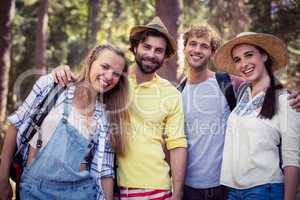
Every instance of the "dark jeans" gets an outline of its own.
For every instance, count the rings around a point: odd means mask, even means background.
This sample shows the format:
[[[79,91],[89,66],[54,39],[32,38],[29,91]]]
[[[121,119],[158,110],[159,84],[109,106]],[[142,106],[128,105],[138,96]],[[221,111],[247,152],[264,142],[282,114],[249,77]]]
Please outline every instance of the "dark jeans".
[[[219,186],[211,188],[203,189],[196,189],[185,185],[184,187],[183,200],[226,200],[227,198],[227,188],[224,186]]]

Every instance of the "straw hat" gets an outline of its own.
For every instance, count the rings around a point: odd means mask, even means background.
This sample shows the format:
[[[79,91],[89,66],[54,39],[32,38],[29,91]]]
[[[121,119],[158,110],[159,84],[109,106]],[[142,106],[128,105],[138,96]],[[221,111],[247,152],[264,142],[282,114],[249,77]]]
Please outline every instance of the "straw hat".
[[[247,44],[254,45],[258,46],[262,48],[270,55],[272,62],[272,70],[275,71],[286,66],[288,62],[288,54],[286,46],[281,40],[273,35],[269,34],[262,33],[248,32],[242,32],[235,37],[224,44],[217,50],[214,56],[214,63],[217,68],[223,71],[226,71],[233,74],[240,74],[235,68],[232,58],[232,49],[236,46],[240,44]]]
[[[172,53],[171,53],[170,57],[174,55],[175,55],[176,51],[176,42],[172,36],[168,31],[166,27],[163,23],[159,17],[154,17],[152,21],[151,21],[146,25],[138,25],[133,27],[130,32],[130,37],[131,37],[137,33],[137,32],[141,32],[148,29],[156,30],[157,31],[164,35],[168,40],[169,45],[171,48]]]

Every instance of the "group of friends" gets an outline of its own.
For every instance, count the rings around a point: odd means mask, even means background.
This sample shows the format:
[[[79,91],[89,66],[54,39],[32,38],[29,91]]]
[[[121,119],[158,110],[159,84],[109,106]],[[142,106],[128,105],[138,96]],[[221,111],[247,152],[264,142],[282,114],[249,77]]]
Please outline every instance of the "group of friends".
[[[224,200],[295,199],[299,182],[300,152],[300,99],[297,93],[290,94],[275,78],[274,72],[287,66],[288,56],[286,45],[278,38],[271,34],[248,32],[243,32],[221,45],[221,39],[218,33],[207,24],[193,25],[183,34],[185,60],[187,73],[185,78],[177,88],[156,73],[162,66],[165,60],[177,54],[176,42],[160,19],[156,17],[146,25],[135,26],[131,29],[129,38],[130,50],[135,58],[134,66],[128,68],[128,61],[122,50],[110,44],[97,45],[90,53],[83,63],[79,76],[75,76],[68,66],[60,66],[38,80],[24,102],[8,119],[10,123],[5,139],[1,157],[0,174],[0,200],[12,199],[12,190],[9,180],[9,167],[16,146],[20,146],[22,133],[32,122],[32,116],[36,108],[47,95],[55,82],[66,87],[43,122],[39,131],[22,150],[24,162],[24,170],[21,178],[20,199],[111,199],[116,198],[126,200],[150,199],[155,200]],[[230,84],[225,86],[225,90],[231,88],[236,105],[229,102],[218,81],[218,73],[211,71],[209,67],[212,61],[217,69],[225,72]],[[39,139],[43,140],[42,147],[37,148],[36,144]],[[117,189],[114,193],[114,180],[117,180]]]

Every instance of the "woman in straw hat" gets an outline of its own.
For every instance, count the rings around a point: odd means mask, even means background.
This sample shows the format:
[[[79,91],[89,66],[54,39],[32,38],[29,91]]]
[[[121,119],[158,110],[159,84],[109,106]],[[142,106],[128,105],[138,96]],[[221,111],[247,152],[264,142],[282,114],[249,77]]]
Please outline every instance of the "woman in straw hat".
[[[288,93],[284,90],[282,85],[276,81],[273,72],[286,66],[288,61],[287,49],[284,43],[278,38],[270,34],[245,32],[240,34],[233,39],[227,42],[216,52],[214,60],[217,67],[235,74],[241,75],[248,83],[241,92],[240,99],[238,104],[229,117],[225,139],[222,168],[221,173],[221,184],[225,185],[229,187],[229,195],[228,199],[292,199],[296,199],[300,162],[300,114],[291,109],[287,102],[287,97]]]

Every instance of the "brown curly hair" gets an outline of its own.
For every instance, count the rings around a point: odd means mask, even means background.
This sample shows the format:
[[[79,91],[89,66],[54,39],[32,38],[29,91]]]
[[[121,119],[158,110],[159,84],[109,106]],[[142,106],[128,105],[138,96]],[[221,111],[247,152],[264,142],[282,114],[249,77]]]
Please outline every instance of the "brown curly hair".
[[[188,39],[194,36],[199,37],[207,37],[210,39],[210,43],[212,50],[213,53],[217,52],[216,51],[220,46],[222,41],[218,32],[211,26],[206,23],[200,23],[202,24],[192,25],[188,28],[186,30],[184,33],[183,37],[184,43],[184,47],[187,45]]]

